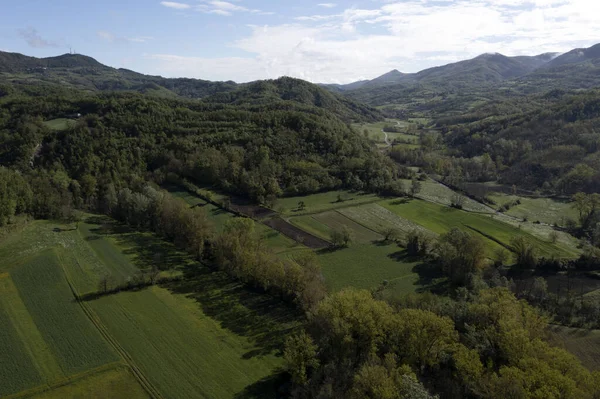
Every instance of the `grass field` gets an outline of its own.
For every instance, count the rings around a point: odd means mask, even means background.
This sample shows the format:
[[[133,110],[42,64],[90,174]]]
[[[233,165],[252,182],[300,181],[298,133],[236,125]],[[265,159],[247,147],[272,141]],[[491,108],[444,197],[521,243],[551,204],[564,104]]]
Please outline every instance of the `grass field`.
[[[381,233],[390,228],[398,229],[405,234],[416,229],[425,232],[429,232],[424,227],[405,218],[399,216],[378,204],[368,204],[356,207],[341,209],[339,212],[354,221],[370,229]]]
[[[600,330],[587,330],[554,325],[549,326],[549,334],[551,342],[558,346],[566,349],[580,359],[584,366],[591,370],[600,370]]]
[[[45,125],[49,128],[53,130],[63,130],[67,129],[72,126],[75,125],[75,120],[64,118],[60,118],[56,119],[50,120],[44,122]]]
[[[333,191],[305,196],[283,198],[279,199],[276,207],[281,214],[287,216],[295,216],[318,213],[330,210],[354,206],[366,203],[378,201],[380,199],[376,194],[351,192],[343,191]],[[306,207],[303,211],[298,210],[298,204],[300,201],[304,202]],[[341,202],[337,199],[342,198]]]
[[[387,200],[380,203],[382,206],[402,217],[419,224],[431,231],[438,234],[443,234],[455,227],[475,233],[481,233],[488,249],[488,256],[492,257],[497,249],[509,246],[512,238],[519,235],[524,236],[537,246],[541,256],[547,256],[572,257],[576,256],[576,252],[561,245],[555,245],[508,224],[499,221],[489,216],[467,212],[419,200],[413,200],[404,202]]]
[[[520,218],[526,218],[532,222],[537,221],[548,224],[556,224],[564,227],[566,218],[578,220],[578,213],[570,201],[551,199],[553,198],[532,198],[509,195],[498,193],[492,195],[487,195],[496,203],[498,208],[507,203],[512,203],[518,199],[521,203],[510,208],[505,214]]]
[[[428,180],[421,182],[421,191],[416,196],[416,197],[427,201],[449,206],[452,204],[452,200],[456,195],[455,191],[433,180]],[[467,197],[461,195],[463,202],[463,209],[470,212],[493,213],[493,209]],[[403,180],[405,187],[410,188],[411,184],[410,180]]]
[[[387,291],[398,294],[415,291],[418,287],[419,275],[412,270],[420,263],[418,259],[407,258],[403,250],[394,244],[384,245],[362,245],[356,244],[348,248],[335,251],[325,251],[319,255],[327,285],[331,290],[336,291],[349,286],[367,289],[377,288],[385,279],[388,283]]]
[[[142,380],[165,398],[195,397],[201,398],[263,397],[273,391],[272,379],[283,362],[278,354],[286,334],[299,326],[299,315],[270,297],[250,292],[224,275],[207,270],[149,233],[135,233],[96,217],[88,223],[81,223],[78,229],[49,222],[33,222],[19,234],[8,236],[0,243],[0,354],[10,363],[0,362],[0,396],[16,394],[39,398],[90,397],[90,393],[102,392],[97,397],[121,397],[142,398],[148,395],[140,384]],[[138,268],[148,267],[156,250],[164,254],[165,262],[174,262],[181,273],[186,272],[187,279],[138,291],[119,293],[77,303],[68,283],[80,294],[96,291],[100,276],[119,272],[123,279]],[[130,369],[138,370],[135,378]]]

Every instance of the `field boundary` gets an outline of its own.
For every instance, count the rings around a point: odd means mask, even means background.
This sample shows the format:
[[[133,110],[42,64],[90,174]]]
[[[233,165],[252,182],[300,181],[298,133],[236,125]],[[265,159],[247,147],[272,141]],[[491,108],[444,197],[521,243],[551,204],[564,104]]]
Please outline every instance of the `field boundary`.
[[[75,299],[82,309],[87,318],[88,318],[97,329],[103,337],[109,344],[122,358],[127,364],[131,370],[134,376],[140,385],[148,394],[153,399],[161,399],[163,398],[159,391],[155,388],[148,378],[144,374],[124,348],[112,337],[102,322],[89,306],[84,302],[72,282],[68,272],[63,265],[63,262],[60,262],[66,280]],[[77,259],[76,261],[80,267],[79,261]]]
[[[363,224],[362,222],[340,212],[339,211],[337,208],[335,211],[336,212],[354,222],[368,230],[369,230],[377,234],[382,235],[383,233]]]

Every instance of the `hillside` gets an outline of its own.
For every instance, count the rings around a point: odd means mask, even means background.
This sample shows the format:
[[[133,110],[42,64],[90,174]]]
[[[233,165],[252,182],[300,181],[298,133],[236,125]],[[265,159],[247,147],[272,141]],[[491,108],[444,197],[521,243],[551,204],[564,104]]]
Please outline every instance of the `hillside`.
[[[598,144],[600,140],[600,91],[594,90],[581,94],[575,94],[559,91],[482,106],[467,114],[452,118],[438,119],[437,124],[445,130],[444,140],[447,145],[463,157],[471,158],[488,154],[497,166],[497,172],[502,182],[530,189],[535,188],[566,194],[571,194],[578,191],[596,192],[600,184],[600,154]]]
[[[236,91],[218,93],[207,98],[206,101],[214,103],[241,105],[263,106],[271,104],[275,101],[290,101],[308,106],[321,108],[330,111],[346,121],[372,121],[382,119],[382,115],[375,109],[342,96],[330,92],[316,85],[298,79],[283,77],[276,80],[261,81],[240,85]]]
[[[18,89],[30,90],[30,86],[50,86],[51,91],[68,88],[91,92],[108,91],[133,91],[170,97],[179,96],[189,98],[202,98],[218,92],[234,90],[237,86],[234,82],[212,82],[198,79],[178,78],[167,78],[145,75],[125,69],[117,69],[102,64],[90,57],[77,54],[65,54],[57,57],[41,58],[30,57],[15,53],[0,52],[0,83],[4,82],[12,84]]]
[[[338,86],[334,89],[357,101],[376,106],[387,106],[393,110],[392,115],[433,116],[453,115],[471,111],[473,107],[492,101],[502,101],[510,98],[557,89],[587,89],[600,85],[600,44],[586,49],[576,49],[564,54],[548,53],[532,56],[522,56],[508,57],[498,53],[484,54],[472,59],[428,69],[412,74],[403,74],[395,70],[372,80]]]

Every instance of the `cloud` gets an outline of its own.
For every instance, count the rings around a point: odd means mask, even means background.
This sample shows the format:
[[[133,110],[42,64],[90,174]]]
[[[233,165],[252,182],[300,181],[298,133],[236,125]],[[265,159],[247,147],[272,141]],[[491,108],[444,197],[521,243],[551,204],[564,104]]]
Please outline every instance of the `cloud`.
[[[245,81],[289,75],[317,82],[344,83],[377,76],[393,69],[409,72],[470,58],[486,52],[499,52],[506,55],[532,55],[547,52],[564,52],[576,47],[587,47],[600,41],[600,1],[583,0],[385,0],[371,8],[349,8],[328,14],[298,16],[292,19],[293,23],[267,26],[251,26],[249,35],[229,44],[232,48],[246,52],[249,58],[222,58],[214,59],[187,57],[175,58],[168,62],[164,58],[153,58],[155,69],[164,68],[165,73],[186,75],[208,79],[230,79]],[[229,3],[235,6],[235,10],[226,7],[214,8],[225,12],[239,12],[241,5]],[[203,3],[208,7],[212,2]],[[204,62],[206,66],[198,67]]]
[[[117,36],[109,32],[105,31],[98,31],[97,36],[107,41],[112,43],[117,42],[125,42],[140,43],[144,43],[150,40],[153,40],[153,37],[149,36],[125,37]]]
[[[176,2],[167,1],[163,1],[159,3],[166,7],[175,9],[179,10],[190,9],[191,7],[189,4]]]
[[[36,48],[58,47],[57,42],[49,41],[41,37],[37,30],[31,27],[29,27],[25,29],[20,29],[18,32],[21,37],[27,42],[29,46]]]
[[[321,3],[317,5],[320,7],[329,8],[334,8],[338,5],[334,3]]]

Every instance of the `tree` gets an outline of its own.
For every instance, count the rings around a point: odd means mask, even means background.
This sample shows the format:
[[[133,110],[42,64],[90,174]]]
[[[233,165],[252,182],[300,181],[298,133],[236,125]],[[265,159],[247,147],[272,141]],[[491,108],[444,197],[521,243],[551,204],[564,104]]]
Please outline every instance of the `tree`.
[[[537,265],[537,249],[533,243],[528,240],[523,236],[515,236],[511,241],[511,247],[517,258],[517,266],[522,269],[534,269]]]
[[[293,383],[299,385],[306,385],[311,372],[314,368],[318,367],[319,363],[317,356],[317,352],[318,348],[312,339],[305,331],[301,331],[299,334],[291,336],[286,339],[283,355],[287,370],[291,375]]]
[[[304,201],[299,201],[298,204],[298,208],[297,206],[298,211],[302,212],[303,211],[306,209],[306,205]]]
[[[351,231],[347,226],[343,226],[341,230],[332,230],[330,238],[332,245],[336,248],[344,248],[349,247],[353,239],[353,235]]]
[[[556,244],[559,238],[559,236],[557,232],[553,230],[554,231],[550,232],[548,237],[550,242],[553,244]]]
[[[582,227],[582,228],[586,229],[592,217],[595,213],[600,207],[600,194],[595,193],[593,194],[588,194],[580,192],[575,194],[572,198],[573,202],[573,207],[578,211],[579,215],[579,221]]]
[[[408,233],[406,239],[406,247],[407,251],[410,256],[423,256],[428,255],[430,250],[431,244],[431,240],[423,233],[416,229],[414,229]]]
[[[477,236],[472,235],[453,227],[453,229],[440,237],[436,250],[436,257],[441,264],[443,270],[450,278],[453,283],[460,285],[466,285],[469,281],[471,275],[479,273],[483,268],[485,264],[485,246],[483,240]]]
[[[384,237],[384,241],[387,242],[398,241],[401,237],[401,233],[399,229],[393,227],[389,227],[385,229],[384,229],[382,233]]]
[[[411,182],[411,184],[410,193],[413,197],[421,191],[422,187],[422,183],[418,180],[415,178],[413,178]]]
[[[455,193],[452,195],[451,202],[451,206],[454,208],[459,209],[463,209],[464,204],[465,200],[464,196],[461,195],[457,193]]]

